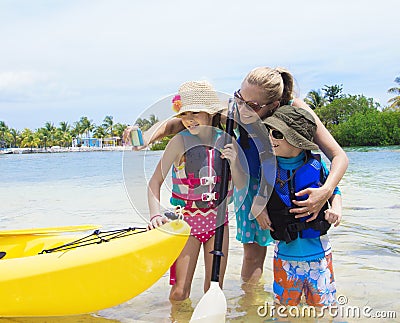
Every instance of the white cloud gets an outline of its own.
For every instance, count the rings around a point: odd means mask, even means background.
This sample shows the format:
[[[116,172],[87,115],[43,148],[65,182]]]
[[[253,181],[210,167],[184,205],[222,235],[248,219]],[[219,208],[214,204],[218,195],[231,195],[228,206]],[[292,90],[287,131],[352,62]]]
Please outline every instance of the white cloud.
[[[39,80],[44,78],[37,75],[35,75],[35,73],[24,71],[22,72],[6,72],[0,73],[0,90],[13,90],[13,89],[31,85],[35,83]]]
[[[0,72],[0,102],[34,101],[67,99],[78,95],[77,91],[72,91],[63,86],[50,76],[38,72],[30,71],[11,71],[6,72]]]

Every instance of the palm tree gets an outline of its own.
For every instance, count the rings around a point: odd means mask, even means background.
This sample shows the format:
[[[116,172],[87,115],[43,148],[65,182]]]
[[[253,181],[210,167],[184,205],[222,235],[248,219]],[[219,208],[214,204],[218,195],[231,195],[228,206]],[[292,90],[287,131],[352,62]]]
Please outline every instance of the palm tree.
[[[135,124],[141,129],[144,131],[148,129],[149,127],[150,129],[150,124],[149,120],[148,120],[144,118],[143,119],[139,118],[137,119]]]
[[[326,101],[320,90],[311,90],[307,95],[305,99],[304,100],[313,110],[320,107],[324,106]]]
[[[93,135],[95,138],[102,138],[106,137],[107,133],[106,132],[106,128],[103,126],[99,126],[97,127],[96,128],[94,132]]]
[[[153,114],[151,114],[149,118],[149,121],[151,126],[155,124],[159,121],[157,117]]]
[[[336,99],[343,97],[342,91],[343,89],[343,84],[339,85],[331,85],[333,86],[323,85],[325,86],[321,89],[325,92],[324,97],[329,103],[333,102]]]
[[[71,140],[72,142],[71,126],[66,122],[63,121],[59,123],[59,127],[57,130],[57,135],[58,139],[63,147],[65,147],[70,146]]]
[[[159,121],[157,117],[153,114],[151,114],[149,118],[149,120],[144,118],[143,119],[139,118],[137,119],[135,124],[138,125],[141,130],[144,131],[148,130],[148,129]]]
[[[36,134],[36,135],[40,142],[40,144],[46,151],[48,144],[48,143],[50,140],[51,136],[50,131],[46,128],[45,127],[37,129]],[[50,146],[52,144],[50,143],[49,143]]]
[[[81,126],[82,133],[86,133],[86,137],[89,138],[91,132],[94,130],[95,126],[95,125],[92,120],[90,120],[86,117],[81,117],[80,121],[79,122]]]
[[[102,127],[103,126],[105,128],[106,134],[109,133],[110,137],[112,137],[114,135],[113,130],[114,123],[113,121],[113,117],[111,116],[106,116],[103,121]]]
[[[64,132],[69,132],[71,127],[68,123],[69,122],[65,122],[63,121],[59,123],[59,129],[62,131],[60,132],[66,133]]]
[[[50,139],[49,146],[55,145],[54,144],[55,136],[57,128],[55,127],[53,123],[49,122],[46,122],[44,128],[47,131],[49,139]]]
[[[397,110],[400,109],[400,87],[393,87],[388,90],[388,93],[393,94],[395,94],[395,96],[387,101],[390,103],[389,109]],[[395,77],[397,78],[393,81],[396,82],[399,86],[400,84],[400,77]]]
[[[22,133],[21,135],[22,139],[21,144],[22,147],[30,147],[31,151],[33,150],[33,147],[38,147],[40,143],[40,140],[37,135],[27,128],[25,128]]]
[[[125,130],[127,127],[127,125],[125,124],[117,123],[116,125],[115,123],[114,130],[115,134],[121,138],[123,138],[123,134]]]
[[[71,130],[71,133],[73,137],[79,137],[83,134],[82,127],[82,126],[79,121],[75,122],[74,123],[74,124]]]
[[[12,138],[12,147],[17,147],[17,143],[20,138],[19,139],[20,134],[21,133],[17,130],[13,128],[11,128],[10,127],[9,132]]]
[[[70,147],[72,142],[72,134],[70,132],[66,132],[61,134],[61,138],[60,139],[63,147]]]
[[[0,147],[4,147],[6,142],[5,139],[6,132],[8,131],[8,127],[5,123],[4,121],[0,121],[0,132],[1,136],[0,141]]]

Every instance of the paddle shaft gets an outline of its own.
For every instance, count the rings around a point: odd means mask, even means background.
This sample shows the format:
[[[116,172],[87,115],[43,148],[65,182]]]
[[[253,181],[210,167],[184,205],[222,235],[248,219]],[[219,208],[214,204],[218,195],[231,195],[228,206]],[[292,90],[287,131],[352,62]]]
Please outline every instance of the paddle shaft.
[[[211,253],[213,254],[213,259],[211,281],[219,282],[220,267],[221,259],[223,255],[222,250],[224,231],[224,226],[227,208],[227,202],[228,188],[230,173],[230,169],[228,161],[225,157],[221,164],[221,182],[218,203],[216,223],[217,227],[215,232],[214,249]],[[225,136],[225,145],[231,142],[231,139],[233,135],[234,115],[235,108],[235,104],[232,99],[229,99],[228,112],[226,124],[226,131],[228,135]]]

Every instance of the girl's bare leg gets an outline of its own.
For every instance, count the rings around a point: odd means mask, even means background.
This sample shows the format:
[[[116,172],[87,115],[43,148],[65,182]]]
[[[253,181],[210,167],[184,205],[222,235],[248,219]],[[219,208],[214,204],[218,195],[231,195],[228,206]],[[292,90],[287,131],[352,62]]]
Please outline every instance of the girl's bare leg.
[[[187,299],[190,295],[191,285],[195,270],[199,254],[201,244],[199,240],[192,236],[190,236],[184,248],[179,256],[176,261],[176,281],[171,290],[169,298],[174,301],[181,301]]]

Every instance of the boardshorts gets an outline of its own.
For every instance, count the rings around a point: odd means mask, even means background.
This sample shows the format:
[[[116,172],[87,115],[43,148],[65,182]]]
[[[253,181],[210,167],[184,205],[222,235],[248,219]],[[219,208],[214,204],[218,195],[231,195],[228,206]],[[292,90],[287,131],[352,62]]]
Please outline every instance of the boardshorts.
[[[301,261],[285,260],[275,257],[273,266],[274,276],[273,290],[276,302],[282,305],[297,306],[300,302],[303,293],[308,305],[317,307],[326,306],[332,306],[336,304],[336,287],[333,270],[332,259],[332,253],[319,260],[313,261]]]

